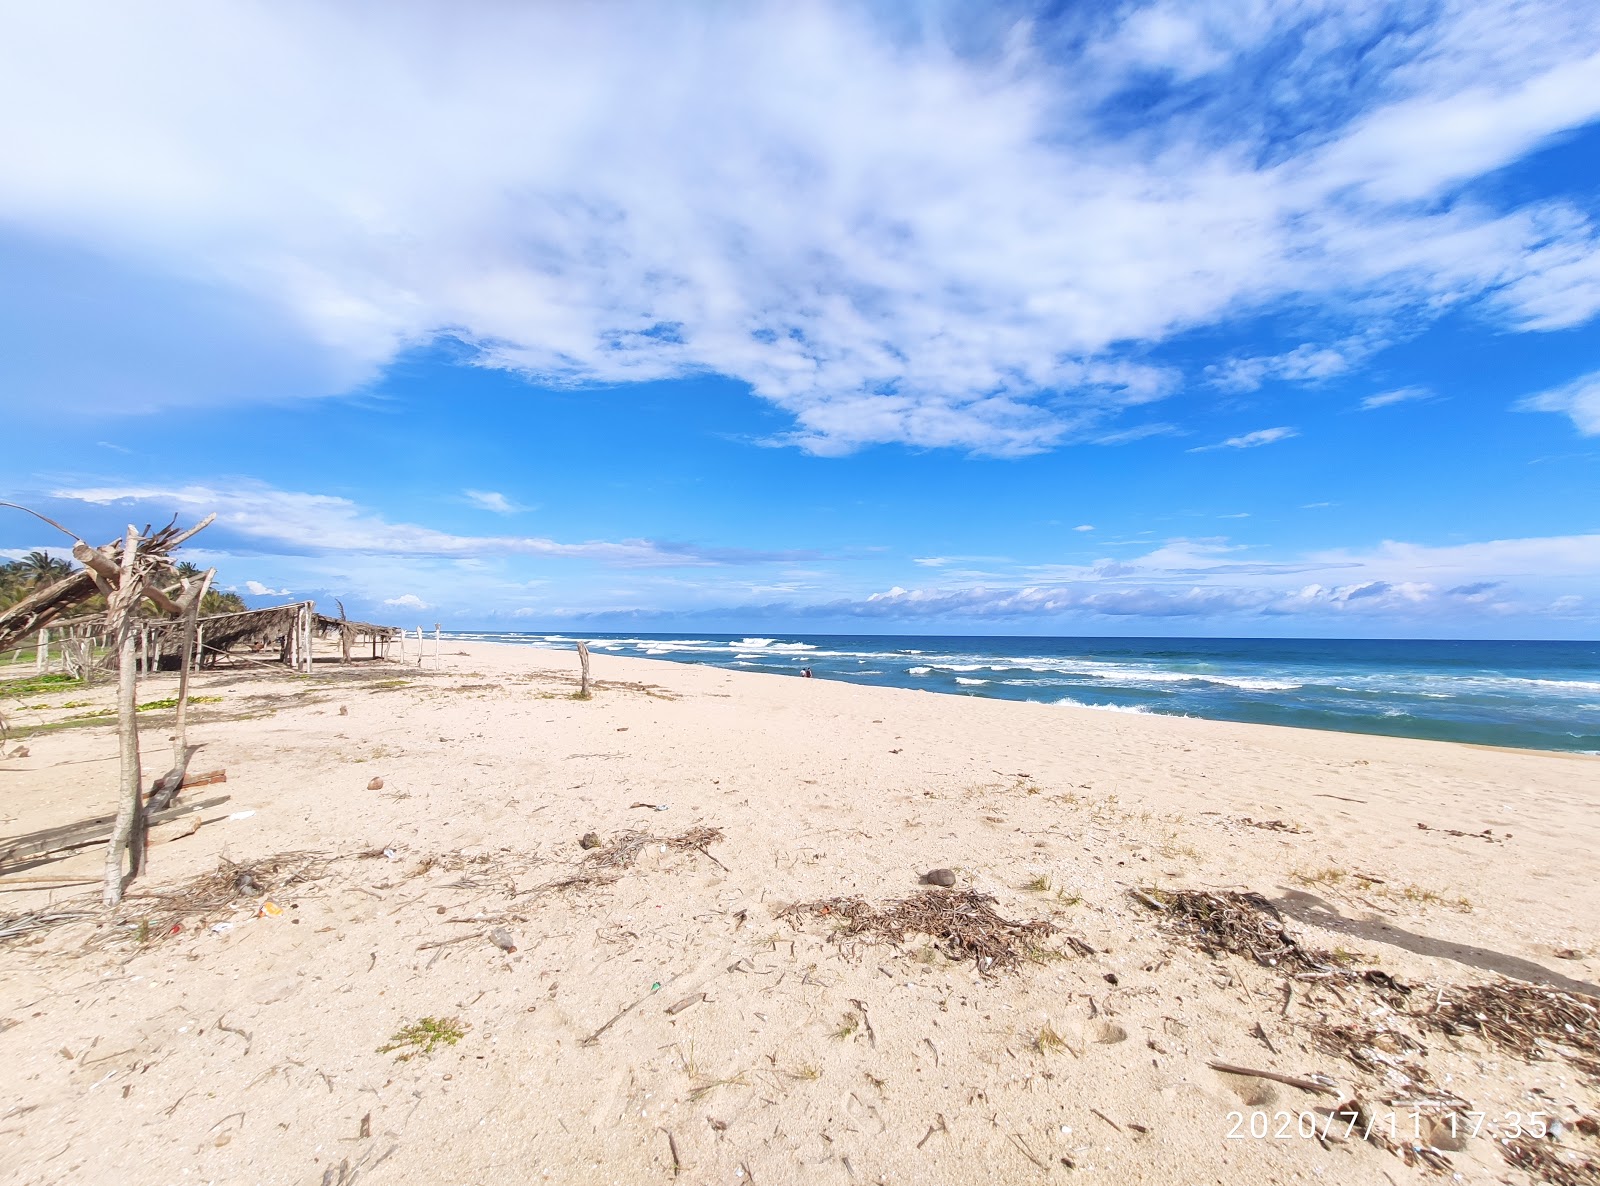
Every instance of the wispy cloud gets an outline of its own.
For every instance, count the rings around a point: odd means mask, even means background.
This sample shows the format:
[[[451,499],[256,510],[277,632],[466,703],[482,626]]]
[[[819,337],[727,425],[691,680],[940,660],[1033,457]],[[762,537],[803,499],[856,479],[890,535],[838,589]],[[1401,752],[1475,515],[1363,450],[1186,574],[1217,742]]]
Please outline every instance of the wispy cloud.
[[[1600,435],[1600,371],[1593,371],[1565,385],[1524,398],[1515,405],[1519,410],[1553,412],[1567,415],[1581,434],[1587,436]]]
[[[245,591],[254,596],[291,596],[293,592],[289,588],[275,589],[256,580],[247,580],[244,585]]]
[[[1439,6],[1303,4],[1194,7],[1166,1],[1021,19],[1017,6],[945,8],[914,21],[874,17],[871,6],[467,5],[452,14],[447,55],[427,9],[396,6],[381,27],[342,6],[106,6],[87,35],[70,5],[21,6],[0,49],[0,110],[31,113],[0,128],[7,175],[0,226],[71,257],[77,289],[120,296],[73,306],[80,322],[58,328],[57,383],[73,343],[96,333],[125,353],[79,383],[89,411],[353,389],[410,348],[452,335],[481,363],[557,384],[618,383],[708,373],[736,377],[791,421],[775,439],[823,454],[889,441],[1019,455],[1075,439],[1118,440],[1117,417],[1182,386],[1148,348],[1258,312],[1311,306],[1327,312],[1328,341],[1221,364],[1211,380],[1226,391],[1331,376],[1359,362],[1360,327],[1387,319],[1418,325],[1465,305],[1504,328],[1545,330],[1580,324],[1600,310],[1600,243],[1590,214],[1572,201],[1479,202],[1467,186],[1600,114],[1600,47],[1587,5],[1556,0],[1496,0]],[[1360,60],[1354,86],[1326,86],[1330,63]],[[35,260],[42,304],[62,260]],[[120,332],[132,308],[151,332]]]
[[[467,501],[477,508],[503,514],[510,514],[529,509],[513,502],[502,493],[491,491],[481,491],[468,489],[462,492]]]
[[[56,490],[55,498],[97,505],[130,504],[146,507],[157,517],[179,510],[195,514],[217,512],[219,529],[272,547],[281,554],[339,553],[365,556],[479,558],[509,555],[590,560],[619,567],[693,567],[787,562],[815,558],[815,553],[804,551],[764,551],[642,539],[566,543],[534,536],[465,536],[407,523],[394,523],[346,498],[276,489],[259,483],[233,483],[226,487],[195,485],[181,487],[129,486]]]
[[[1215,444],[1195,447],[1187,451],[1194,453],[1212,451],[1220,449],[1243,449],[1260,447],[1298,436],[1298,430],[1290,427],[1272,427],[1228,438]]]
[[[423,610],[431,608],[430,604],[413,594],[409,593],[392,598],[386,599],[381,603],[387,607]]]
[[[1369,411],[1402,403],[1430,399],[1433,393],[1426,387],[1411,386],[1391,390],[1365,397],[1360,404],[1360,410]]]

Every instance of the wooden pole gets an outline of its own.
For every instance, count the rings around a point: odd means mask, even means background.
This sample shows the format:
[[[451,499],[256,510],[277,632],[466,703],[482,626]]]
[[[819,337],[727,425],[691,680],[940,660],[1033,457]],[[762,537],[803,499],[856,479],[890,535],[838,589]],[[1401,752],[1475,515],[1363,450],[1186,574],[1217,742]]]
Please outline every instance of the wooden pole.
[[[131,524],[127,529],[118,582],[108,603],[108,625],[114,628],[118,644],[119,669],[117,717],[121,775],[117,815],[105,858],[103,897],[105,904],[113,907],[121,901],[125,888],[123,864],[127,853],[130,879],[138,872],[142,845],[142,789],[137,720],[137,680],[136,663],[139,632],[134,614],[140,601],[141,585],[136,570],[139,534]]]
[[[423,665],[424,655],[424,639],[422,626],[418,625],[417,630],[418,660],[417,660],[419,668]]]
[[[440,624],[436,622],[434,627],[435,649],[436,668],[442,667],[441,644],[441,631]]]
[[[38,674],[46,671],[48,666],[48,654],[50,630],[46,627],[39,630],[36,646],[35,669]]]
[[[581,672],[580,697],[586,699],[591,696],[590,679],[590,653],[587,643],[580,640],[577,644],[577,649],[580,660]]]
[[[215,572],[214,567],[203,574],[197,587],[192,588],[184,606],[185,611],[181,637],[179,689],[173,742],[174,766],[181,769],[187,761],[186,725],[188,690],[195,640],[199,630],[198,623],[199,608]]]

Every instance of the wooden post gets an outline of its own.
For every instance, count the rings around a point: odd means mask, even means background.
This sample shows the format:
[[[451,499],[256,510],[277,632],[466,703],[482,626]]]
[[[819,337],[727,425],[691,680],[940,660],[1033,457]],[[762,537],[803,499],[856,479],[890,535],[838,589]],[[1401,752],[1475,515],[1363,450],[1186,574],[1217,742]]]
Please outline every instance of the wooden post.
[[[580,697],[587,700],[591,696],[590,679],[590,655],[587,643],[580,640],[577,644],[577,649],[580,660],[581,670]]]
[[[124,892],[124,853],[128,858],[130,880],[137,873],[142,853],[142,789],[137,720],[137,671],[138,626],[134,615],[141,598],[141,583],[136,570],[139,534],[131,524],[127,529],[118,583],[108,601],[107,624],[115,629],[119,656],[118,706],[118,737],[121,762],[118,811],[105,860],[103,898],[107,906],[119,905]]]
[[[303,625],[305,644],[304,662],[306,675],[313,674],[313,611],[309,603],[303,608]]]
[[[418,662],[419,669],[422,665],[424,659],[423,630],[420,624],[417,628]]]
[[[203,574],[198,585],[187,592],[181,638],[179,687],[173,744],[174,766],[180,769],[187,763],[186,731],[187,697],[191,668],[191,657],[199,630],[198,623],[199,608],[215,572],[214,567]]]
[[[48,666],[48,652],[50,631],[48,627],[39,630],[36,646],[35,669],[37,673],[44,673]]]
[[[199,629],[197,621],[200,604],[215,573],[213,568],[204,573],[198,585],[186,588],[180,602],[183,610],[179,659],[179,680],[173,740],[173,762],[168,774],[158,781],[146,809],[146,815],[168,808],[181,788],[188,758],[186,739],[186,723],[191,659]]]
[[[436,668],[442,668],[441,637],[441,629],[440,624],[436,622],[434,627]]]

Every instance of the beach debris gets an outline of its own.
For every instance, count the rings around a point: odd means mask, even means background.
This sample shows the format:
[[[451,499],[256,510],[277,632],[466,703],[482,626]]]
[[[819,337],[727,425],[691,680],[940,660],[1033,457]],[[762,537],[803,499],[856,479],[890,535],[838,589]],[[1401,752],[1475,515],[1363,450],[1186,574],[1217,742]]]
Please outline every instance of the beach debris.
[[[701,825],[672,837],[660,837],[637,831],[628,831],[618,836],[609,844],[604,844],[587,852],[576,873],[538,887],[541,891],[583,889],[615,882],[626,868],[632,866],[641,852],[648,847],[658,847],[663,851],[697,851],[726,872],[728,868],[708,852],[710,845],[721,841],[724,837],[721,828]]]
[[[669,810],[669,805],[665,804],[657,804],[645,802],[635,802],[630,805],[630,809],[644,808],[657,811],[659,812]]]
[[[702,992],[697,992],[683,998],[666,1008],[664,1012],[668,1015],[675,1015],[706,999],[706,994]]]
[[[1457,829],[1432,827],[1424,822],[1418,822],[1416,826],[1421,831],[1433,831],[1456,838],[1467,838],[1484,840],[1489,843],[1504,843],[1504,838],[1511,836],[1507,832],[1504,837],[1496,837],[1488,827],[1480,832],[1471,833]]]
[[[923,874],[919,881],[924,884],[949,888],[954,886],[956,882],[956,874],[948,868],[935,868]]]
[[[1210,1059],[1207,1064],[1212,1069],[1224,1073],[1258,1078],[1280,1083],[1314,1093],[1338,1096],[1342,1094],[1332,1077],[1318,1073],[1307,1076],[1298,1076],[1266,1069],[1251,1068]]]
[[[517,949],[515,940],[510,931],[502,927],[496,927],[487,932],[487,936],[490,942],[507,953],[514,953]]]
[[[602,846],[602,842],[599,836],[596,832],[591,831],[583,835],[580,840],[580,845],[582,849],[589,850],[596,849]]]
[[[457,1019],[451,1018],[442,1019],[427,1016],[398,1030],[387,1043],[375,1050],[379,1054],[399,1051],[397,1061],[406,1062],[420,1055],[430,1054],[440,1045],[452,1046],[458,1043],[467,1031],[468,1027]]]
[[[343,705],[339,706],[339,716],[348,716],[348,707]]]
[[[1586,958],[1586,952],[1580,949],[1568,948],[1559,948],[1554,950],[1553,954],[1557,958],[1565,960],[1580,960]]]
[[[1260,820],[1255,820],[1248,816],[1240,818],[1238,822],[1242,825],[1264,830],[1276,831],[1297,834],[1302,834],[1307,830],[1297,825],[1292,824],[1280,819]]]
[[[28,747],[23,745],[19,745],[11,752],[10,757],[15,758],[25,758],[30,755],[30,751]]]
[[[367,785],[367,790],[381,790],[384,786],[384,780],[380,777],[373,777]]]
[[[1537,1181],[1555,1186],[1591,1186],[1600,1181],[1600,1158],[1590,1153],[1529,1134],[1523,1134],[1516,1137],[1498,1139],[1494,1143],[1506,1161],[1527,1173]]]
[[[1276,909],[1260,894],[1251,892],[1182,890],[1174,891],[1147,888],[1129,892],[1141,903],[1164,912],[1173,928],[1184,933],[1210,955],[1225,953],[1247,956],[1262,966],[1324,970],[1330,962],[1320,953],[1303,948],[1284,928]]]
[[[1041,941],[1058,930],[1047,920],[1015,922],[1003,918],[993,910],[994,897],[971,890],[946,894],[930,888],[911,898],[887,902],[881,909],[857,897],[840,897],[793,904],[778,912],[778,917],[794,921],[804,916],[838,919],[844,924],[834,933],[834,939],[858,938],[870,942],[903,943],[909,931],[928,935],[947,958],[957,962],[971,958],[981,973],[998,968],[1016,969],[1039,949]]]
[[[201,818],[198,814],[192,813],[183,817],[150,827],[147,832],[147,844],[157,845],[186,837],[195,833],[201,825]]]
[[[1433,1004],[1413,1014],[1428,1028],[1454,1036],[1474,1032],[1493,1045],[1530,1061],[1539,1061],[1556,1052],[1592,1075],[1600,1075],[1600,998],[1517,981],[1503,980],[1494,983],[1474,985],[1447,985],[1437,991]]]
[[[254,809],[248,809],[235,812],[226,817],[231,821],[240,821],[252,818],[256,813]]]

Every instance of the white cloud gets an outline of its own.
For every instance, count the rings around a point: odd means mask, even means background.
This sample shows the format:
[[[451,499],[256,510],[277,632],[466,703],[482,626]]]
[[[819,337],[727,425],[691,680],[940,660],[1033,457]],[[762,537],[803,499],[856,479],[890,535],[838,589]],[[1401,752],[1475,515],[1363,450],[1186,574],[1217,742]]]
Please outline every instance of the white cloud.
[[[388,607],[424,610],[431,608],[430,604],[413,594],[406,594],[392,598],[386,599],[381,603]]]
[[[169,515],[176,508],[198,516],[215,511],[219,519],[210,534],[228,530],[249,540],[267,542],[288,553],[344,553],[354,555],[419,556],[467,559],[510,555],[591,560],[622,567],[691,567],[774,562],[806,558],[813,554],[709,547],[642,539],[564,543],[540,536],[463,536],[413,524],[393,523],[347,499],[334,496],[278,490],[260,483],[237,482],[224,486],[147,487],[129,486],[56,490],[52,497],[97,505],[128,503],[150,507],[154,516]]]
[[[244,589],[253,596],[291,596],[292,592],[288,588],[280,589],[274,589],[255,580],[246,580]]]
[[[212,333],[187,332],[146,369],[107,366],[92,378],[107,408],[350,389],[408,349],[449,333],[478,348],[478,361],[557,383],[614,383],[713,372],[741,379],[793,421],[779,439],[824,454],[884,441],[1021,454],[1105,431],[1118,412],[1175,391],[1178,376],[1144,358],[1144,346],[1288,302],[1428,318],[1461,301],[1490,301],[1510,324],[1541,329],[1578,324],[1600,310],[1600,249],[1590,214],[1562,201],[1498,210],[1465,199],[1458,188],[1596,117],[1600,38],[1584,4],[1557,0],[1472,0],[1421,13],[1407,6],[1131,4],[1115,20],[1067,15],[1001,28],[1015,9],[879,24],[856,6],[468,5],[444,27],[428,7],[392,6],[381,24],[340,6],[153,4],[85,7],[68,1],[14,9],[0,47],[0,231],[76,253],[92,293],[101,266],[130,294],[161,290],[162,312],[195,310]],[[1237,390],[1275,378],[1317,380],[1354,365],[1344,342],[1222,364],[1213,380]],[[1270,42],[1284,51],[1266,79],[1239,72]],[[1360,52],[1360,86],[1330,86],[1328,74]],[[107,334],[139,300],[94,306]],[[1133,90],[1150,97],[1135,127],[1118,124]],[[144,334],[121,335],[118,348],[139,351]]]
[[[1074,531],[1079,532],[1091,532],[1095,530],[1094,525],[1084,524],[1073,528]]]
[[[1568,415],[1580,433],[1586,436],[1600,435],[1600,371],[1593,371],[1565,385],[1523,399],[1515,406],[1521,410],[1553,412]]]
[[[1371,351],[1371,346],[1346,343],[1339,349],[1304,344],[1285,354],[1232,359],[1206,368],[1207,377],[1214,386],[1229,392],[1245,392],[1257,390],[1267,381],[1314,382],[1343,374],[1359,359]]]
[[[514,503],[500,492],[469,490],[463,490],[464,497],[473,505],[481,509],[504,514],[514,513],[526,509]]]
[[[1365,397],[1360,404],[1360,410],[1373,410],[1401,403],[1429,399],[1433,394],[1428,388],[1412,386],[1391,390]]]
[[[1260,447],[1298,436],[1298,430],[1290,427],[1273,427],[1235,436],[1215,444],[1192,448],[1188,451],[1192,453],[1211,451],[1224,448],[1241,449]]]

